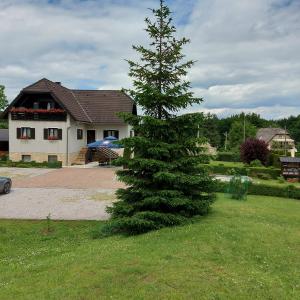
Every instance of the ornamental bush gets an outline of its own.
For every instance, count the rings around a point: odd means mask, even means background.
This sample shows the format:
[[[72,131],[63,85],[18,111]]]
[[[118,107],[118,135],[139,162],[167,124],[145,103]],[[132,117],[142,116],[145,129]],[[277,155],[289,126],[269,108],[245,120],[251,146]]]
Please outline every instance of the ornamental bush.
[[[240,152],[241,160],[245,163],[249,164],[253,161],[258,160],[264,165],[266,165],[268,161],[269,152],[267,143],[261,140],[253,138],[249,138],[242,144],[240,148]]]

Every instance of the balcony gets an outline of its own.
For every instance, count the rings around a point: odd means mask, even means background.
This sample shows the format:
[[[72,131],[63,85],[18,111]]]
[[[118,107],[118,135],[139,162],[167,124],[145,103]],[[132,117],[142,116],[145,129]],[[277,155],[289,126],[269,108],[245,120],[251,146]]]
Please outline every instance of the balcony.
[[[67,112],[62,109],[40,109],[20,108],[12,108],[10,111],[12,120],[20,120],[41,121],[66,121],[67,119]]]

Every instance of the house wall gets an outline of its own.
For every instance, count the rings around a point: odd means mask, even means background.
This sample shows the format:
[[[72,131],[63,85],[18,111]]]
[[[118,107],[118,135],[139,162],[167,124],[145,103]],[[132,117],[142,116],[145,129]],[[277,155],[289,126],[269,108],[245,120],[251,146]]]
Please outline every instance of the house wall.
[[[10,148],[9,156],[12,161],[19,161],[22,159],[22,155],[31,155],[31,160],[39,162],[48,161],[48,155],[57,155],[58,160],[62,161],[63,165],[70,165],[75,162],[79,152],[84,147],[86,147],[87,135],[87,130],[96,130],[96,140],[103,139],[103,130],[118,130],[120,139],[130,136],[131,127],[128,125],[114,125],[110,124],[104,125],[89,125],[74,121],[68,114],[67,122],[61,121],[35,121],[15,120],[11,120],[11,116],[9,114],[9,150]],[[43,132],[44,128],[58,128],[62,129],[62,140],[48,141],[50,140],[44,140],[44,134]],[[35,139],[27,140],[17,139],[17,128],[21,127],[26,127],[35,128]],[[77,129],[83,129],[83,139],[77,141]]]
[[[67,129],[70,124],[70,119],[68,116],[67,121],[37,121],[15,120],[11,120],[11,116],[9,113],[9,155],[10,159],[14,161],[18,161],[22,159],[22,155],[31,155],[31,160],[34,160],[38,162],[48,161],[48,155],[57,155],[59,160],[66,164],[66,154],[67,150],[66,146],[67,134]],[[62,129],[62,140],[48,141],[50,140],[44,140],[44,128],[57,128]],[[22,127],[26,127],[35,128],[35,139],[25,140],[17,139],[17,129]]]

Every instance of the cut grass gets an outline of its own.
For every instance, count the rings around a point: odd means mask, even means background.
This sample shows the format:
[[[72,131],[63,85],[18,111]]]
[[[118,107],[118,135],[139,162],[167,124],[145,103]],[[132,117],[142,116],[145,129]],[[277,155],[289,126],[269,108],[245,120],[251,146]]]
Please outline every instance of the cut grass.
[[[104,239],[92,240],[91,232],[101,227],[103,223],[97,222],[51,222],[51,233],[47,235],[45,229],[47,225],[46,221],[22,221],[0,220],[0,299],[300,299],[299,273],[300,267],[299,253],[300,249],[300,201],[286,199],[249,196],[247,201],[234,201],[219,194],[219,199],[213,206],[212,212],[209,216],[201,218],[194,223],[186,226],[165,229],[136,237],[122,237],[116,236]]]

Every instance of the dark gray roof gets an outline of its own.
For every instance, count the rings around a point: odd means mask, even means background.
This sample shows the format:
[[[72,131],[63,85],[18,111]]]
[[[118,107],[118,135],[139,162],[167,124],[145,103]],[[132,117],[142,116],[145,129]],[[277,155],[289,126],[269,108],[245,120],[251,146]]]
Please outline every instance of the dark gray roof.
[[[297,162],[295,163],[300,163],[300,157],[280,157],[280,162],[287,163],[293,163]]]
[[[261,128],[257,131],[256,138],[262,140],[266,142],[269,142],[275,135],[282,134],[287,134],[289,133],[285,130],[280,128]]]
[[[74,90],[66,88],[57,82],[53,82],[45,78],[23,89],[18,97],[12,103],[8,109],[12,107],[18,98],[23,93],[50,93],[75,120],[88,123],[97,123],[124,124],[123,120],[116,116],[118,112],[127,112],[131,113],[136,111],[135,105],[133,99],[123,92],[119,90]]]
[[[7,129],[0,129],[0,141],[9,141],[9,130]]]

